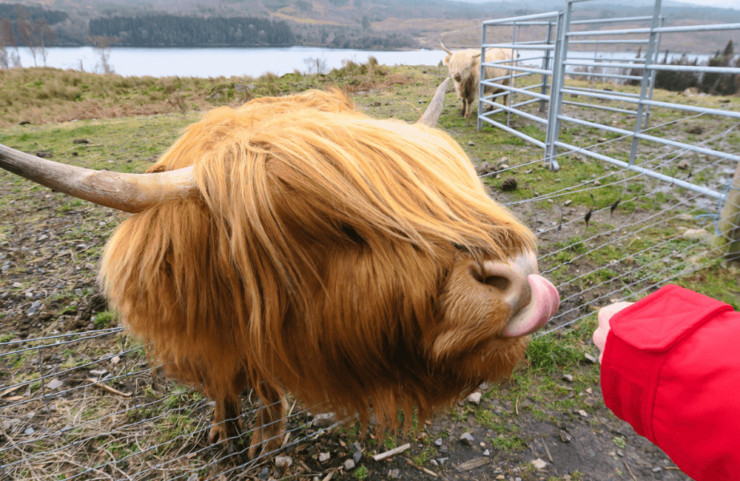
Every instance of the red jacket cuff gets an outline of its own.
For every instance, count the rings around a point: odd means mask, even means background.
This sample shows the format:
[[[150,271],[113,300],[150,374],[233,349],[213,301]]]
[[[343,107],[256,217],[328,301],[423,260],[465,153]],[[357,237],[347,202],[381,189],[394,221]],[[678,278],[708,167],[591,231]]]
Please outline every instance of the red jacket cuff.
[[[605,404],[620,418],[631,424],[636,432],[655,442],[652,422],[656,389],[661,369],[667,358],[666,354],[676,345],[720,311],[732,310],[731,306],[674,285],[668,285],[614,315],[610,321],[610,330],[605,347],[601,370],[601,383]]]

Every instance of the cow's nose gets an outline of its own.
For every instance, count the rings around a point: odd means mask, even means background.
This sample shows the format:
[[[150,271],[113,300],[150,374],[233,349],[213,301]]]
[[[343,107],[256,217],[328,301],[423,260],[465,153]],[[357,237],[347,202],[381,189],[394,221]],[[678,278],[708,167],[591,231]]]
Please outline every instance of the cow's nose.
[[[453,77],[455,81],[460,82],[461,80],[461,75],[458,73],[456,73]]]

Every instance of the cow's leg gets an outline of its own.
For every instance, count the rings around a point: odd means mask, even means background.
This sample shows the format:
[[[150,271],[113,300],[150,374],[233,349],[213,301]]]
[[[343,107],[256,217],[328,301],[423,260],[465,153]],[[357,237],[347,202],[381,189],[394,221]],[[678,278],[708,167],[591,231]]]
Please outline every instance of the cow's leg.
[[[210,443],[220,443],[238,437],[241,431],[240,414],[240,401],[238,396],[234,396],[223,399],[216,399],[215,406],[213,423],[209,433],[208,439]]]
[[[467,105],[467,101],[466,99],[462,99],[462,107],[459,113],[460,116],[465,116]]]
[[[283,434],[286,421],[287,402],[284,398],[282,393],[272,388],[265,388],[264,392],[265,398],[263,404],[258,410],[254,428],[248,452],[248,456],[253,460],[257,454],[269,453],[276,450],[281,447]]]
[[[466,118],[470,118],[471,114],[471,102],[466,100],[465,103],[465,108],[464,117]]]

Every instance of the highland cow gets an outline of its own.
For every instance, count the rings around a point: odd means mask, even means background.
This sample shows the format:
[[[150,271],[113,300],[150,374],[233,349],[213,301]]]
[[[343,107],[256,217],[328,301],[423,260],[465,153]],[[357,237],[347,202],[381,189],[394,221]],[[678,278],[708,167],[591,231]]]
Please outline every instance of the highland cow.
[[[449,76],[454,82],[456,93],[462,101],[462,107],[459,115],[470,118],[472,105],[476,100],[479,92],[481,50],[471,49],[451,51],[441,42],[441,46],[447,54],[443,60],[448,67]],[[509,50],[497,48],[488,48],[486,52],[486,63],[510,60],[512,56]],[[504,77],[510,71],[502,68],[486,67],[486,78]],[[495,94],[504,90],[485,85],[485,93]],[[505,85],[509,85],[509,79],[505,78],[496,82]],[[507,102],[508,95],[504,95],[502,100],[505,106]]]
[[[279,447],[284,426],[285,394],[289,392],[312,409],[322,409],[368,421],[373,415],[380,427],[398,426],[398,410],[425,418],[435,409],[466,395],[483,382],[506,378],[524,353],[527,335],[542,327],[559,306],[556,288],[537,274],[534,235],[507,210],[489,198],[466,154],[448,134],[426,125],[374,119],[355,110],[342,93],[311,91],[286,97],[257,99],[235,109],[224,107],[213,110],[193,126],[143,175],[91,171],[39,159],[0,145],[0,166],[63,192],[134,213],[120,224],[106,245],[99,274],[106,295],[129,332],[150,344],[150,355],[165,366],[167,374],[197,388],[215,402],[214,422],[208,438],[214,443],[239,435],[240,393],[252,387],[263,403],[249,449],[250,456]]]

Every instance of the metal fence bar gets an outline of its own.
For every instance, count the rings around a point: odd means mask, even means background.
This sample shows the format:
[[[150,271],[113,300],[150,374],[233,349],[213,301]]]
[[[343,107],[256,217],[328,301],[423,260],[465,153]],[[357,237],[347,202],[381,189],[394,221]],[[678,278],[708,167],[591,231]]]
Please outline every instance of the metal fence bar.
[[[722,67],[694,66],[659,64],[654,64],[643,66],[639,64],[621,63],[616,64],[609,64],[608,68],[614,68],[631,69],[633,68],[662,71],[660,70],[671,71],[699,72],[706,73],[717,73],[740,74],[740,68],[732,67]],[[598,62],[593,62],[586,60],[568,60],[563,63],[569,66],[580,66],[584,67],[599,66],[605,66]]]
[[[562,115],[558,117],[562,120],[581,125],[595,128],[615,133],[637,137],[637,138],[671,146],[685,149],[699,153],[727,159],[736,162],[740,162],[740,155],[731,154],[726,152],[701,147],[694,145],[649,135],[642,133],[636,133],[623,129],[574,118],[568,116]]]
[[[642,101],[647,105],[670,108],[677,110],[701,113],[740,119],[740,112],[681,104],[675,104],[666,102],[647,100]],[[600,94],[592,92],[575,91],[572,87],[563,88],[562,92],[577,95],[589,96],[606,100],[611,100],[637,104],[637,100],[627,97],[622,94]]]
[[[479,121],[487,122],[488,123],[504,130],[511,134],[523,139],[538,146],[538,147],[545,148],[545,143],[528,135],[522,133],[505,125],[484,116],[479,116]]]
[[[634,21],[644,21],[651,20],[653,16],[635,16],[631,17],[621,17],[609,18],[597,19],[575,20],[571,21],[571,25],[599,24],[608,23],[618,23]]]
[[[518,23],[527,21],[532,20],[542,19],[556,17],[562,13],[559,11],[551,11],[545,13],[528,15],[515,17],[511,17],[502,19],[498,19],[488,20],[483,22],[483,26],[495,25],[508,24],[514,22]]]
[[[573,145],[558,141],[557,146],[570,150],[574,152],[604,161],[648,176],[686,189],[691,190],[716,199],[722,199],[725,195],[713,190],[662,174],[653,171],[653,170],[645,168],[612,158],[608,156],[577,147]]]
[[[579,102],[569,101],[564,100],[562,103],[566,105],[572,105],[579,106],[601,110],[634,115],[638,112],[635,110],[630,110],[613,107],[611,107],[595,104],[591,104]]]
[[[583,36],[608,35],[621,35],[648,34],[652,32],[659,33],[684,33],[693,32],[733,30],[740,29],[740,23],[728,23],[726,24],[714,24],[683,26],[663,27],[647,28],[618,29],[608,30],[578,31],[567,32],[569,37]]]

